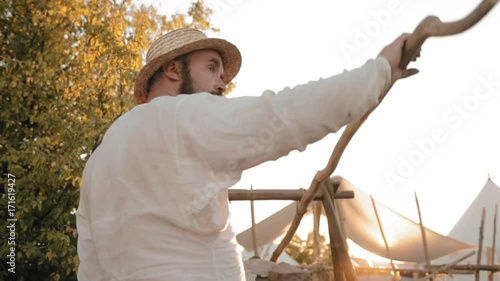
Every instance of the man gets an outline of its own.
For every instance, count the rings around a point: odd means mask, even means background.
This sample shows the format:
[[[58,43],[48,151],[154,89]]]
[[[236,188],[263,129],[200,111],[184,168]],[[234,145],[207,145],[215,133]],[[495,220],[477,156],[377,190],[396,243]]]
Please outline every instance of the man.
[[[154,42],[147,54],[147,62],[137,76],[134,94],[138,105],[113,123],[105,135],[101,144],[92,154],[83,173],[80,202],[77,213],[79,268],[78,275],[79,281],[121,280],[245,280],[241,257],[229,219],[227,190],[239,180],[243,171],[269,160],[277,159],[294,150],[303,151],[307,145],[315,142],[361,116],[378,103],[378,96],[394,80],[416,74],[416,70],[397,69],[407,35],[403,35],[385,48],[376,59],[370,60],[362,67],[325,79],[283,90],[277,94],[266,90],[262,96],[231,98],[221,97],[227,85],[238,73],[241,63],[240,53],[234,45],[222,39],[208,38],[200,31],[193,29],[181,29],[169,33]],[[259,150],[253,142],[265,140],[265,145],[257,143]]]

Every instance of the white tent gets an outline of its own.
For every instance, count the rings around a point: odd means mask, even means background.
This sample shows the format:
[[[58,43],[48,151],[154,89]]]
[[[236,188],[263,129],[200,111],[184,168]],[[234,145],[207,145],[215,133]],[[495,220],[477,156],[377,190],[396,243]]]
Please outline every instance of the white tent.
[[[451,230],[448,236],[452,237],[461,241],[477,245],[479,244],[479,230],[482,213],[483,207],[486,213],[485,220],[483,245],[491,246],[493,239],[493,220],[496,206],[500,206],[500,188],[490,179],[488,179],[483,188],[462,216]],[[496,236],[497,245],[500,247],[500,230],[498,230]],[[498,214],[496,224],[499,225],[499,216]],[[500,257],[496,257],[498,261]]]
[[[339,190],[353,190],[355,194],[355,199],[348,199],[336,200],[341,218],[341,224],[344,230],[346,237],[367,250],[382,257],[389,258],[383,241],[371,201],[369,196],[343,178],[340,183]],[[375,203],[391,251],[392,259],[411,262],[421,262],[425,261],[419,224],[412,221],[380,203]],[[296,205],[293,203],[271,216],[256,225],[258,246],[262,247],[282,235],[289,227],[295,214]],[[465,249],[473,248],[475,246],[439,234],[429,229],[425,229],[430,251],[429,255],[432,260]],[[237,235],[237,242],[248,250],[253,249],[251,229],[248,229]]]
[[[288,229],[295,215],[296,209],[296,203],[294,202],[285,207],[267,218],[256,224],[257,242],[257,246],[260,248],[272,242],[279,237],[285,233]],[[236,235],[238,243],[248,251],[253,251],[252,229],[248,227],[248,229]]]
[[[447,236],[441,235],[429,229],[425,229],[430,258],[435,265],[450,263],[477,249],[479,240],[479,228],[483,207],[486,212],[482,257],[481,264],[489,264],[488,256],[492,251],[491,246],[493,239],[493,218],[496,206],[500,204],[500,188],[489,179],[469,207]],[[355,199],[344,199],[335,201],[345,237],[372,253],[389,259],[380,231],[370,196],[366,194],[343,178],[340,183],[339,190],[353,190],[355,194]],[[393,260],[410,262],[414,265],[418,264],[423,265],[425,261],[421,233],[419,224],[403,216],[384,205],[374,200],[377,211],[390,249],[391,255]],[[270,243],[282,235],[288,230],[296,211],[296,203],[294,202],[256,225],[258,246],[262,247]],[[248,229],[237,235],[238,242],[249,251],[253,248],[251,229]],[[498,264],[500,260],[500,213],[496,222],[497,226],[495,263]],[[448,274],[447,279],[455,281],[472,281],[475,275],[463,275],[455,274],[452,276]],[[475,255],[458,264],[476,264],[477,255]],[[379,277],[363,276],[364,280],[383,280]],[[487,272],[481,272],[481,280],[487,280]],[[496,273],[493,280],[498,280],[500,273]]]
[[[483,245],[481,259],[481,264],[489,264],[492,254],[494,253],[494,261],[497,265],[500,261],[500,212],[495,223],[494,219],[495,209],[500,207],[500,188],[489,178],[484,186],[465,212],[452,229],[449,234],[450,237],[475,245],[479,245],[479,231],[482,214],[484,207],[485,213],[485,220],[483,238]],[[467,251],[460,251],[432,262],[437,263],[446,263],[459,258],[465,255]],[[462,281],[475,279],[473,275],[454,275],[453,280],[458,280]],[[462,264],[477,264],[477,254],[459,263]],[[496,241],[496,252],[492,248],[494,222],[497,226]],[[481,280],[487,280],[486,276],[487,272],[482,272],[480,276]],[[500,277],[500,273],[496,273],[496,278]],[[479,251],[476,247],[476,253]]]
[[[387,258],[400,261],[413,262],[425,262],[425,257],[422,236],[419,224],[407,218],[375,200],[375,207],[373,205],[369,196],[343,178],[339,190],[353,190],[355,193],[355,199],[347,200],[337,200],[342,221],[346,237],[350,239],[358,245],[374,254]],[[450,254],[457,251],[474,247],[474,246],[440,234],[429,229],[425,228],[426,238],[429,251],[429,256],[431,260]],[[380,220],[389,248],[391,256],[389,256],[385,246],[375,212],[376,207]]]

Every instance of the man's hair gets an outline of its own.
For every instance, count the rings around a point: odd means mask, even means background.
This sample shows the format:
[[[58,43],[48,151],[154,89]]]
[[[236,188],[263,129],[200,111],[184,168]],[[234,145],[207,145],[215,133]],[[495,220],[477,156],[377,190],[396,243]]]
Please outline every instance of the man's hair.
[[[154,85],[156,83],[164,77],[163,66],[163,65],[157,69],[150,79],[146,88],[146,92],[148,95],[150,91]],[[175,58],[172,60],[175,61],[180,62],[182,66],[182,70],[183,74],[189,73],[189,69],[190,53],[189,53],[182,55]]]

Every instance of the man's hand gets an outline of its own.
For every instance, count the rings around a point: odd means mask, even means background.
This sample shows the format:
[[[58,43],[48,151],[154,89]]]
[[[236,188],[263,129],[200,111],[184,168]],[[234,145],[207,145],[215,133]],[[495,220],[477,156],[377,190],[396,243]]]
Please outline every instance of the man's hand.
[[[398,37],[395,41],[383,48],[379,55],[387,59],[391,67],[391,73],[392,71],[391,78],[393,82],[399,79],[408,77],[418,73],[419,71],[413,68],[411,69],[400,69],[399,66],[401,59],[404,46],[407,40],[412,34],[404,33]],[[417,59],[415,58],[412,60],[414,61]]]

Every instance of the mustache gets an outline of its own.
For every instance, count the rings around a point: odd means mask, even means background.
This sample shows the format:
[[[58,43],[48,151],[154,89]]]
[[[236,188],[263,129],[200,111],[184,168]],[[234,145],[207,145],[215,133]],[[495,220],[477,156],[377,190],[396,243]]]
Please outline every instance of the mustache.
[[[216,91],[209,92],[213,95],[220,96],[223,96],[224,91],[220,90]]]

